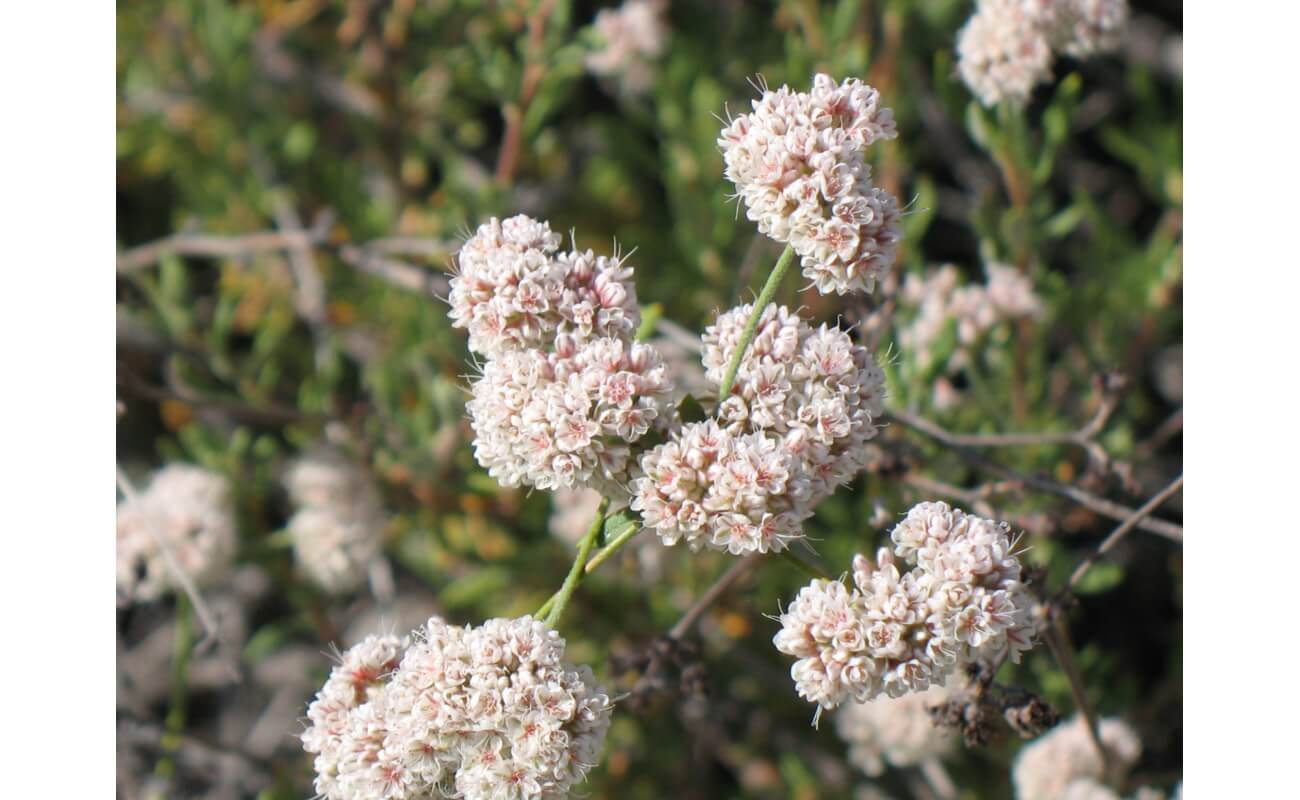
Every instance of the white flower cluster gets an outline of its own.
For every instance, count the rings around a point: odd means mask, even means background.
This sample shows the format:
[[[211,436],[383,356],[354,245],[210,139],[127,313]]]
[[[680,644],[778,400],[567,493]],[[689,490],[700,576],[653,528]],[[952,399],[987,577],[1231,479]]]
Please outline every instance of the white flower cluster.
[[[458,273],[450,282],[450,314],[454,327],[468,328],[470,349],[489,357],[523,349],[549,350],[558,335],[566,334],[581,341],[594,337],[630,338],[640,320],[631,270],[616,257],[596,256],[591,250],[559,253],[560,236],[551,232],[548,224],[520,215],[501,221],[494,217],[479,227],[458,253]]]
[[[958,35],[958,70],[963,80],[984,105],[993,106],[1004,101],[1021,106],[1028,100],[1035,86],[1050,79],[1054,54],[1060,52],[1081,58],[1116,47],[1128,18],[1127,0],[979,0],[978,9]]]
[[[601,47],[588,55],[584,63],[589,72],[601,77],[613,79],[621,92],[630,95],[642,94],[651,88],[653,81],[653,63],[662,53],[667,43],[668,31],[663,19],[667,0],[626,0],[618,9],[603,9],[596,15],[593,26],[602,41]]]
[[[734,118],[717,139],[726,163],[726,176],[734,183],[751,219],[762,233],[791,245],[800,258],[803,272],[821,292],[871,291],[879,278],[892,264],[901,233],[901,218],[895,197],[873,185],[864,150],[877,140],[895,138],[896,130],[891,110],[881,106],[879,92],[855,78],[837,84],[829,75],[818,74],[809,93],[796,92],[787,87],[766,91],[753,104],[753,112]]]
[[[898,698],[881,698],[861,703],[847,703],[835,713],[836,730],[849,746],[848,761],[870,776],[879,776],[886,770],[886,763],[898,767],[911,767],[932,759],[942,758],[952,752],[956,737],[952,730],[935,725],[928,709],[948,701],[949,691],[941,687],[932,687],[924,692],[908,694]]]
[[[873,457],[866,443],[878,433],[877,421],[884,409],[885,377],[869,350],[854,343],[846,331],[823,324],[815,329],[784,306],[770,305],[763,311],[752,342],[741,361],[729,397],[720,398],[719,415],[730,430],[739,433],[764,431],[780,436],[782,447],[796,457],[809,484],[794,493],[815,504],[851,480]],[[742,336],[753,307],[745,304],[720,316],[704,333],[702,358],[708,379],[719,385]]]
[[[792,539],[802,537],[801,522],[808,512],[795,494],[799,489],[797,461],[792,454],[782,449],[778,438],[760,433],[736,434],[712,420],[686,424],[674,431],[669,441],[644,454],[639,465],[643,475],[633,481],[631,508],[640,512],[643,525],[656,531],[663,543],[671,546],[683,540],[694,551],[706,546],[734,554],[753,552],[781,552]]]
[[[1030,600],[1020,578],[1021,570],[1007,526],[951,508],[943,502],[925,502],[913,507],[892,533],[893,549],[881,548],[875,566],[859,554],[853,561],[854,590],[839,581],[813,580],[780,617],[782,627],[773,640],[778,650],[799,659],[790,670],[799,695],[827,710],[851,698],[860,702],[886,695],[892,698],[942,685],[956,669],[975,658],[1004,653],[1014,661],[1030,646],[1034,629],[1029,613]],[[900,573],[896,558],[912,568]]]
[[[329,593],[345,593],[360,587],[367,579],[369,567],[382,550],[382,537],[386,522],[379,492],[368,472],[335,450],[321,447],[311,450],[295,461],[285,475],[284,483],[291,499],[298,508],[287,525],[298,565],[309,578]]]
[[[819,501],[853,478],[872,455],[865,443],[878,432],[876,421],[883,411],[884,377],[867,350],[854,344],[845,332],[824,325],[814,329],[785,307],[768,306],[742,362],[730,395],[719,404],[719,419],[688,424],[640,460],[641,476],[634,481],[632,508],[641,512],[643,523],[670,545],[684,540],[693,550],[707,546],[734,554],[779,551],[802,534],[801,525]],[[703,337],[703,360],[707,379],[719,385],[753,308],[747,304],[722,315]]]
[[[589,487],[604,491],[622,490],[631,461],[631,445],[655,426],[671,418],[669,403],[672,387],[658,353],[649,345],[602,337],[580,345],[563,334],[556,339],[554,354],[535,350],[510,351],[488,361],[479,380],[472,386],[473,398],[467,406],[476,435],[474,446],[477,459],[503,486],[531,485],[541,489]]]
[[[488,357],[467,406],[475,434],[476,459],[504,486],[528,485],[543,489],[590,487],[605,491],[625,490],[634,443],[653,427],[664,427],[673,417],[671,405],[672,384],[655,348],[631,341],[639,320],[631,270],[616,257],[595,256],[591,251],[556,254],[560,238],[546,224],[521,215],[500,222],[494,218],[480,227],[459,253],[460,273],[452,282],[451,301],[454,324],[470,329],[470,348]]]
[[[237,551],[238,535],[227,482],[220,474],[192,465],[175,463],[160,469],[137,497],[118,503],[116,520],[117,537],[116,556],[117,588],[124,598],[145,603],[177,588],[163,548],[174,558],[177,566],[198,586],[214,583],[226,575]]]
[[[1059,800],[1063,798],[1118,798],[1117,794],[1106,785],[1111,781],[1118,780],[1137,762],[1141,752],[1141,744],[1135,732],[1121,719],[1104,719],[1099,722],[1100,739],[1112,756],[1120,774],[1108,776],[1082,716],[1077,715],[1023,748],[1017,756],[1011,773],[1017,800]]]
[[[308,709],[309,728],[301,735],[305,750],[315,755],[316,791],[327,800],[413,800],[434,797],[454,797],[472,800],[568,796],[571,788],[582,781],[599,756],[610,721],[611,702],[587,666],[575,667],[564,662],[565,640],[541,622],[528,617],[490,620],[477,627],[450,626],[435,616],[411,638],[371,636],[346,653]]]
[[[950,324],[955,324],[957,348],[946,363],[951,372],[967,365],[973,348],[983,336],[1003,321],[1040,316],[1043,308],[1030,279],[1013,266],[990,262],[986,267],[987,280],[984,285],[962,285],[960,271],[953,265],[946,265],[923,276],[911,273],[905,279],[901,294],[904,303],[917,309],[916,315],[910,324],[899,332],[899,344],[914,355],[921,369],[929,369],[939,356],[932,347],[942,339]]]

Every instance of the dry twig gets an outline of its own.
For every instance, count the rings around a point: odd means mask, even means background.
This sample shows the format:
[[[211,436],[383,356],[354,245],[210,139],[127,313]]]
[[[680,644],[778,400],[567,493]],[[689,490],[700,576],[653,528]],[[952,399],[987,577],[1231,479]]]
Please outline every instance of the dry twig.
[[[1135,513],[1133,509],[1097,496],[1076,487],[1060,484],[1047,479],[1024,474],[989,459],[954,439],[954,435],[932,422],[909,412],[895,409],[887,412],[887,417],[948,447],[970,464],[1018,482],[1029,488],[1063,497],[1104,516],[1120,521],[1126,520]],[[1140,518],[1137,527],[1181,543],[1183,534],[1181,526],[1161,519]]]

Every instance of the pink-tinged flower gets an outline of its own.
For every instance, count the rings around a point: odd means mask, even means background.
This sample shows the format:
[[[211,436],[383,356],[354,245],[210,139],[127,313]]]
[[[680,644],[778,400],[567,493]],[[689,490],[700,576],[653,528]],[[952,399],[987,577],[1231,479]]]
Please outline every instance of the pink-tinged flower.
[[[369,637],[345,654],[308,710],[309,726],[302,736],[304,748],[314,755],[317,793],[328,800],[416,799],[453,793],[468,800],[530,796],[565,796],[584,779],[598,757],[608,728],[612,704],[588,667],[564,663],[565,641],[539,621],[523,618],[490,620],[477,627],[455,627],[433,618],[412,637]]]
[[[821,292],[871,291],[879,278],[891,267],[901,234],[901,219],[894,197],[872,185],[864,151],[877,141],[897,136],[891,110],[881,106],[878,91],[854,78],[838,83],[826,74],[816,75],[810,93],[795,92],[786,85],[753,101],[753,112],[734,118],[719,136],[728,178],[733,182],[750,218],[762,233],[791,246],[800,259],[803,272]]]
[[[829,710],[850,697],[865,702],[881,696],[899,697],[943,685],[962,665],[982,657],[1007,656],[1014,660],[1033,643],[1034,625],[1029,613],[1030,605],[1006,526],[953,509],[942,503],[919,503],[893,531],[894,549],[882,548],[873,562],[861,554],[852,559],[852,589],[837,581],[813,580],[780,618],[782,629],[773,640],[779,650],[800,659],[793,674],[799,694]],[[842,666],[851,662],[858,667],[849,673]]]

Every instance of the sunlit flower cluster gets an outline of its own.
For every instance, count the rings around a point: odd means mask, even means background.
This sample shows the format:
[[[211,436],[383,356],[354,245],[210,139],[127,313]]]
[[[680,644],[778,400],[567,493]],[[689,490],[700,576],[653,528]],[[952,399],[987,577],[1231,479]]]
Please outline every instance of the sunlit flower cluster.
[[[365,582],[371,564],[381,551],[385,521],[380,494],[368,472],[333,449],[321,447],[311,450],[295,461],[285,475],[284,483],[292,501],[298,509],[287,524],[299,568],[314,582],[329,593],[351,592]]]
[[[909,274],[903,284],[901,295],[903,304],[916,309],[916,314],[908,326],[899,331],[899,343],[923,370],[928,369],[943,355],[934,349],[944,338],[950,326],[954,326],[955,347],[945,364],[951,372],[968,365],[973,348],[983,336],[1003,321],[1040,316],[1043,308],[1030,279],[1014,267],[994,262],[986,266],[987,279],[984,285],[964,284],[958,269],[952,265],[946,265],[925,275]]]
[[[946,684],[948,677],[961,665],[979,657],[1005,654],[1014,662],[1030,646],[1034,628],[1029,615],[1030,600],[1020,578],[1021,568],[1007,526],[935,502],[917,504],[892,532],[893,550],[881,548],[874,564],[860,554],[853,561],[853,589],[838,581],[816,579],[803,589],[780,617],[782,628],[773,640],[778,650],[799,659],[790,670],[799,695],[825,710],[848,700],[868,701],[884,694],[892,698]]]
[[[851,763],[869,776],[878,776],[884,772],[887,764],[897,767],[912,767],[931,759],[941,758],[952,752],[956,737],[952,730],[934,724],[929,709],[943,704],[949,698],[949,690],[935,686],[923,692],[908,694],[898,698],[884,697],[861,703],[847,703],[835,712],[836,730],[849,746],[848,758]]]
[[[580,345],[565,334],[555,340],[555,351],[523,350],[505,352],[485,363],[482,374],[472,387],[473,398],[467,405],[475,435],[474,446],[477,459],[503,486],[529,485],[542,489],[586,487],[613,491],[625,486],[632,453],[630,446],[655,426],[661,426],[673,416],[668,403],[672,387],[658,353],[649,345],[602,337]]]
[[[589,54],[585,61],[586,68],[595,75],[612,80],[621,92],[631,95],[644,93],[652,87],[654,61],[661,55],[667,43],[668,31],[663,19],[667,0],[626,0],[621,6],[615,9],[603,9],[596,15],[593,26],[601,41],[601,46]]]
[[[669,441],[644,454],[639,465],[643,475],[633,482],[632,508],[640,512],[643,524],[656,532],[666,545],[684,542],[694,551],[707,547],[735,554],[754,552],[779,552],[792,540],[802,536],[801,522],[807,515],[807,479],[800,474],[797,459],[781,447],[779,438],[761,433],[738,434],[712,420],[687,424],[674,431]]]
[[[190,464],[174,463],[159,470],[139,496],[118,503],[116,520],[116,571],[118,592],[126,599],[144,603],[180,587],[168,564],[168,554],[184,574],[198,586],[210,584],[227,575],[238,546],[238,534],[228,486],[224,476]]]
[[[726,176],[733,182],[750,218],[761,232],[778,241],[789,243],[801,260],[802,272],[823,292],[871,291],[882,274],[891,266],[901,234],[901,218],[895,197],[873,185],[864,151],[878,140],[895,138],[896,130],[891,110],[882,106],[878,91],[854,78],[838,83],[825,73],[816,75],[810,93],[797,92],[786,86],[765,92],[753,104],[753,112],[733,118],[718,139],[726,165]]]
[[[1077,715],[1026,746],[1020,751],[1013,766],[1012,777],[1017,800],[1059,800],[1063,798],[1118,798],[1109,785],[1110,781],[1120,780],[1137,761],[1141,752],[1141,742],[1131,727],[1120,719],[1104,719],[1099,722],[1100,739],[1111,755],[1117,773],[1108,776],[1083,716]]]
[[[873,455],[864,444],[877,433],[877,421],[883,410],[883,375],[868,351],[854,344],[845,332],[824,325],[814,329],[785,307],[769,306],[763,312],[757,332],[740,365],[731,393],[718,405],[718,419],[689,424],[640,459],[641,476],[634,481],[632,506],[667,545],[685,541],[693,550],[708,547],[735,554],[780,551],[802,534],[801,524],[820,501],[852,478]],[[703,337],[703,361],[708,381],[720,384],[753,307],[744,305],[722,315]]]
[[[596,256],[591,250],[559,253],[560,236],[551,232],[548,224],[520,215],[501,221],[493,218],[479,228],[458,253],[458,274],[450,280],[450,316],[454,326],[468,329],[470,349],[489,357],[520,349],[549,350],[557,336],[566,334],[578,340],[600,337],[628,338],[640,322],[631,268],[624,266],[619,257]]]
[[[852,479],[874,455],[865,443],[876,436],[883,409],[885,377],[869,350],[854,343],[847,332],[824,324],[814,328],[783,306],[770,305],[763,311],[754,339],[742,358],[729,396],[720,400],[718,415],[733,433],[765,432],[779,436],[782,448],[795,456],[807,485],[800,485],[794,494],[807,504],[815,504]],[[708,379],[720,385],[753,308],[745,304],[722,315],[704,332],[702,357]]]
[[[470,800],[567,796],[595,764],[609,726],[612,703],[587,667],[564,663],[565,640],[538,620],[525,617],[490,620],[477,627],[456,627],[433,618],[412,637],[372,636],[346,652],[308,710],[309,726],[302,736],[305,749],[315,755],[316,791],[327,800],[402,800],[433,797],[455,797]]]
[[[1055,53],[1083,57],[1116,47],[1128,18],[1127,0],[979,0],[978,9],[958,35],[958,69],[962,79],[983,104],[991,106],[1004,102],[1020,106],[1027,101],[1035,86],[1050,79]]]

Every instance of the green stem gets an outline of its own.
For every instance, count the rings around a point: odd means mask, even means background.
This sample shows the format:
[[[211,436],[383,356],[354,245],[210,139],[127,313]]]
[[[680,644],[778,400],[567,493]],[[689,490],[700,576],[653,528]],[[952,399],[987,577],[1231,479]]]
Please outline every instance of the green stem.
[[[603,497],[589,529],[580,542],[578,553],[567,577],[556,595],[539,610],[536,616],[540,616],[546,611],[544,622],[553,628],[562,615],[584,572],[587,561],[598,537],[603,529],[605,514],[609,504],[609,499]]]
[[[603,548],[595,553],[587,563],[584,572],[588,573],[592,572],[624,546],[629,541],[643,530],[642,525],[632,522]]]
[[[772,300],[782,280],[794,261],[794,252],[792,246],[787,246],[774,267],[754,304],[752,311],[737,347],[733,354],[719,388],[718,399],[719,406],[729,396],[742,360],[755,335],[764,309]]]
[[[164,733],[160,746],[162,753],[155,767],[155,775],[162,778],[171,778],[175,773],[174,753],[178,749],[181,735],[185,726],[188,685],[188,670],[194,644],[194,621],[190,601],[183,592],[177,595],[175,614],[171,696],[169,709],[164,724]]]
[[[633,538],[644,529],[638,524],[632,523],[621,531],[604,547],[592,555],[587,561],[582,573],[577,580],[579,584],[584,580],[586,575],[592,572],[614,555]],[[560,592],[556,591],[533,616],[538,617],[543,617],[548,613],[559,596]]]

